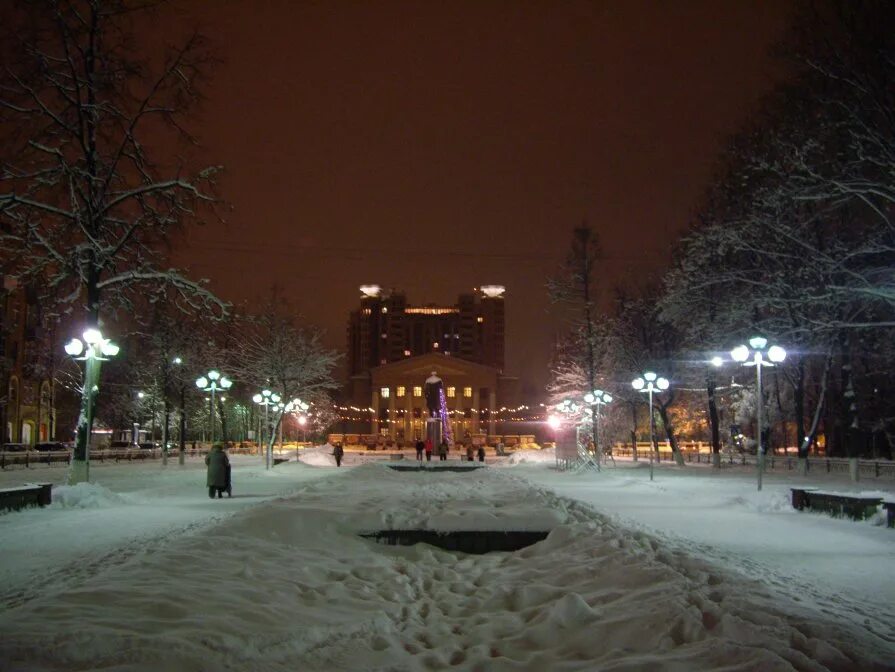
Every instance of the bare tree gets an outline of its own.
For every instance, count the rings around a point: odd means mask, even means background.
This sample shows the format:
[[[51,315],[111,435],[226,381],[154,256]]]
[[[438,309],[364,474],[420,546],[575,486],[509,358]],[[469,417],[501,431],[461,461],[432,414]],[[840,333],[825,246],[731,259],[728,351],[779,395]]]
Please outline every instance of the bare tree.
[[[574,229],[571,248],[557,275],[548,280],[548,295],[552,302],[566,306],[571,314],[569,336],[563,363],[554,373],[553,387],[557,389],[568,387],[569,381],[562,382],[557,376],[576,372],[580,382],[573,384],[584,388],[578,391],[582,395],[597,388],[599,354],[596,349],[597,331],[596,275],[598,270],[599,245],[596,233],[586,223]],[[597,433],[597,405],[590,407],[591,437],[598,451],[600,450]]]
[[[16,268],[20,276],[40,279],[47,295],[62,302],[72,312],[81,307],[87,326],[97,326],[118,307],[133,309],[136,301],[165,301],[185,309],[200,309],[216,317],[226,313],[226,306],[202,285],[165,266],[165,241],[171,231],[188,220],[198,219],[203,208],[214,203],[213,183],[218,167],[192,170],[184,160],[175,160],[152,148],[171,147],[166,132],[192,142],[182,123],[184,114],[197,99],[197,82],[208,59],[198,34],[166,52],[161,60],[137,54],[133,27],[152,18],[147,4],[122,0],[37,0],[22,5],[9,25],[17,40],[14,59],[5,67],[0,80],[0,128],[11,129],[0,158],[0,254],[5,268]],[[87,480],[87,451],[99,369],[88,362],[70,481]]]
[[[258,390],[266,388],[279,395],[281,406],[275,407],[268,429],[267,449],[268,467],[277,429],[288,409],[285,405],[296,399],[312,405],[330,406],[328,392],[339,387],[331,374],[340,356],[322,345],[320,332],[310,327],[298,327],[285,306],[278,304],[274,298],[261,314],[247,318],[245,324],[241,325],[229,356],[230,366],[239,381]]]

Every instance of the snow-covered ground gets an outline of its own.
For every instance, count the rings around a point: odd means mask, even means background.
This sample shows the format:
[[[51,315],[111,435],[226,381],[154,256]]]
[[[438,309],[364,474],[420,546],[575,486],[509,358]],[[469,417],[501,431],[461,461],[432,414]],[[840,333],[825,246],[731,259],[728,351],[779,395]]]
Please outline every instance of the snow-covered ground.
[[[463,473],[395,472],[380,463],[340,469],[290,462],[266,473],[255,458],[234,458],[234,499],[208,500],[201,463],[162,468],[158,463],[94,467],[95,485],[54,489],[54,506],[0,516],[2,591],[0,669],[7,670],[705,670],[894,670],[893,568],[895,532],[867,523],[854,523],[788,510],[784,478],[771,475],[759,495],[748,472],[662,468],[651,484],[644,470],[619,466],[600,475],[560,473],[531,460]],[[424,546],[389,547],[357,535],[383,529],[490,530],[553,530],[546,540],[517,552],[473,556]],[[0,473],[0,484],[63,479],[61,468]],[[325,449],[306,453],[307,462],[329,465]]]

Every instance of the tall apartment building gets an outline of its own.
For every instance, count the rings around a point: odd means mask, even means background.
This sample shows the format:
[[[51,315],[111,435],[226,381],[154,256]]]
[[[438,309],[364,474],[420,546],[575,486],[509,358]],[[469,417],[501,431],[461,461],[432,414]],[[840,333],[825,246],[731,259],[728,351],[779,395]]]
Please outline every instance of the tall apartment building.
[[[482,286],[469,294],[461,294],[454,306],[409,306],[405,293],[398,292],[383,292],[378,285],[361,286],[362,295],[359,308],[350,313],[348,330],[349,374],[354,375],[375,367],[432,352],[456,357],[495,368],[503,372],[505,361],[504,287],[495,285]]]
[[[392,438],[407,441],[424,433],[426,410],[422,392],[425,379],[434,371],[443,379],[454,436],[479,433],[495,434],[496,409],[515,403],[518,395],[518,379],[504,375],[505,351],[505,329],[504,286],[485,285],[468,294],[461,294],[454,306],[409,305],[405,293],[395,291],[385,292],[377,285],[361,286],[360,306],[350,313],[348,327],[348,398],[359,407],[370,409],[370,422],[363,430],[375,434],[386,433]]]

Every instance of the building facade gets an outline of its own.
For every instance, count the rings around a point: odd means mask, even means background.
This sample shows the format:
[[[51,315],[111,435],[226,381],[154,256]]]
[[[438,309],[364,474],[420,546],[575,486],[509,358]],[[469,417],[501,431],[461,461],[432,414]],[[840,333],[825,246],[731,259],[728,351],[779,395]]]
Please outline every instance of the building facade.
[[[440,353],[489,366],[503,372],[505,352],[504,287],[495,285],[485,285],[469,294],[461,294],[453,306],[409,306],[405,293],[385,292],[377,285],[363,285],[360,306],[350,314],[348,329],[348,353],[349,375],[355,375],[376,367],[432,352]]]
[[[0,300],[0,379],[3,391],[0,395],[0,427],[3,434],[3,443],[33,444],[55,439],[56,427],[55,396],[51,372],[53,363],[48,363],[45,356],[52,344],[52,339],[43,322],[39,305],[33,292],[18,285],[14,279],[4,276]]]
[[[411,306],[403,293],[383,291],[376,285],[361,286],[360,306],[350,314],[348,328],[348,383],[346,395],[352,404],[367,409],[370,419],[359,431],[383,435],[395,440],[411,441],[425,434],[426,405],[423,390],[424,381],[434,371],[443,381],[454,437],[461,438],[467,434],[495,434],[496,409],[518,403],[518,379],[504,375],[505,339],[504,287],[489,284],[461,296],[453,306]]]

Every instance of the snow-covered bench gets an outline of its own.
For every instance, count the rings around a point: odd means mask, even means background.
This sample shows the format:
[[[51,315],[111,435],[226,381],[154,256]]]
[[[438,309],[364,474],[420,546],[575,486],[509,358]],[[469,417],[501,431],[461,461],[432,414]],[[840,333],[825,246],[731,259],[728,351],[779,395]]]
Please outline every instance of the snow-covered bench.
[[[835,517],[847,517],[854,520],[864,520],[876,514],[880,506],[885,506],[881,497],[858,497],[833,493],[827,493],[811,488],[792,488],[792,506],[798,510],[808,509],[826,512]]]
[[[51,492],[52,484],[48,483],[42,483],[40,484],[27,484],[17,487],[0,489],[0,509],[5,509],[16,510],[30,506],[45,506],[51,504]]]

